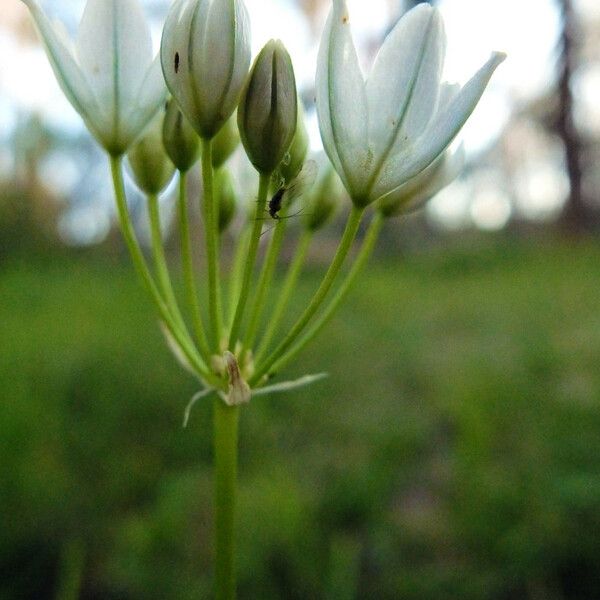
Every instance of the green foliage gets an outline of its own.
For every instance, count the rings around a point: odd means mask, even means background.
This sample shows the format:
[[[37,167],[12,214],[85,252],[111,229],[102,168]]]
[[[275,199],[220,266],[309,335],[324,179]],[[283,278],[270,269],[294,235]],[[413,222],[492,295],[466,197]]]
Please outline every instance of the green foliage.
[[[286,395],[255,399],[242,412],[240,439],[239,598],[390,598],[416,599],[589,598],[599,596],[600,518],[600,369],[600,249],[590,243],[577,246],[506,247],[407,258],[373,267],[310,353],[303,354],[288,376],[328,370],[331,377],[315,386]],[[181,428],[183,408],[197,387],[169,356],[140,285],[121,265],[60,259],[44,266],[8,264],[0,274],[0,379],[3,409],[0,420],[0,598],[46,598],[61,587],[66,558],[80,549],[85,563],[82,582],[85,597],[164,599],[209,598],[211,589],[212,529],[210,401],[196,405],[187,430]],[[288,315],[291,323],[316,288],[317,270],[303,278],[302,291]]]

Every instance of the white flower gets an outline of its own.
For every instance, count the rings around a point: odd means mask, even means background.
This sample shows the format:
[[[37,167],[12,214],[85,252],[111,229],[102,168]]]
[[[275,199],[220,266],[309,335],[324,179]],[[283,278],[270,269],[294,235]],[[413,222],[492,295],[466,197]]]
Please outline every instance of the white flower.
[[[413,212],[421,208],[425,203],[457,178],[464,167],[465,157],[464,147],[460,145],[456,150],[447,150],[430,165],[417,175],[388,194],[380,198],[378,205],[379,210],[387,217]]]
[[[442,19],[439,11],[426,4],[421,4],[407,13],[387,36],[366,81],[361,72],[350,31],[349,17],[345,0],[333,0],[333,7],[328,19],[320,46],[317,70],[317,105],[321,135],[327,153],[356,205],[365,206],[399,187],[428,167],[446,150],[474,109],[495,69],[505,58],[504,54],[496,52],[462,89],[441,82],[446,43]]]
[[[177,0],[170,10],[163,32],[161,47],[161,59],[164,76],[168,87],[184,115],[202,137],[209,139],[215,135],[235,110],[249,69],[251,57],[249,18],[244,3],[240,0]]]
[[[82,117],[91,132],[111,155],[122,155],[138,136],[165,100],[166,92],[158,57],[153,62],[150,32],[138,0],[88,0],[74,45],[60,23],[52,23],[44,13],[36,0],[22,0],[30,10],[61,88],[73,106]]]

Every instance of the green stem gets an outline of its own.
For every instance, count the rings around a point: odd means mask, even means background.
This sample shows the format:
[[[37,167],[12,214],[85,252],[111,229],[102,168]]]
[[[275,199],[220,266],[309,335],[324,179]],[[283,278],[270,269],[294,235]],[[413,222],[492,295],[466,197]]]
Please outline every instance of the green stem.
[[[251,285],[251,280],[258,251],[259,244],[263,221],[262,218],[266,204],[270,181],[270,175],[261,174],[259,182],[259,190],[249,248],[246,262],[244,268],[241,288],[229,338],[228,348],[234,349],[239,337],[244,311],[247,301]]]
[[[179,196],[178,201],[180,228],[182,263],[184,280],[189,308],[192,314],[192,320],[196,336],[202,356],[207,362],[211,354],[202,320],[196,284],[194,274],[191,239],[189,221],[187,194],[187,173],[181,171],[179,183]]]
[[[159,286],[165,301],[174,318],[181,329],[185,330],[186,327],[178,305],[173,289],[169,273],[164,250],[160,220],[158,194],[149,194],[148,199],[149,215],[151,230],[152,249]]]
[[[235,522],[238,437],[239,407],[229,407],[217,396],[214,400],[214,449],[215,471],[215,549],[216,553],[215,566],[215,588],[217,600],[233,600],[236,594],[235,571]]]
[[[278,295],[276,304],[269,318],[265,332],[262,338],[255,357],[255,362],[259,363],[264,356],[284,314],[305,262],[307,253],[314,233],[310,229],[305,229],[298,243],[294,257],[289,267],[281,290]]]
[[[248,327],[243,346],[247,349],[251,349],[255,341],[259,326],[267,294],[271,284],[284,236],[286,227],[286,222],[281,220],[275,225],[275,230],[270,240],[259,278],[256,292],[252,304]]]
[[[218,233],[216,200],[214,192],[212,157],[212,140],[202,139],[202,156],[203,200],[203,209],[206,245],[206,251],[208,266],[208,294],[211,343],[211,347],[214,353],[219,353],[222,327],[220,279],[218,251]]]
[[[270,371],[271,374],[279,371],[293,359],[307,344],[311,342],[329,321],[352,287],[358,275],[362,272],[372,253],[382,227],[384,218],[379,211],[373,219],[366,234],[356,259],[346,277],[327,306],[313,325],[289,350],[274,363]]]
[[[224,382],[207,370],[205,365],[186,332],[181,329],[174,320],[158,289],[155,284],[147,265],[135,234],[127,206],[121,168],[121,156],[110,156],[110,163],[117,208],[122,232],[134,265],[142,281],[153,300],[166,327],[186,358],[190,365],[199,376],[212,385],[221,389],[225,388]]]
[[[79,600],[85,562],[85,547],[83,541],[79,539],[73,539],[65,544],[62,550],[60,564],[59,585],[55,597],[56,600]]]
[[[241,288],[243,271],[244,266],[247,256],[248,246],[251,230],[249,227],[245,226],[238,237],[236,248],[230,275],[228,292],[229,296],[228,319],[228,329],[231,329],[231,321],[233,320]]]
[[[308,306],[284,339],[259,367],[249,382],[251,386],[259,382],[263,376],[270,370],[272,366],[294,342],[316,312],[326,297],[351,247],[358,230],[365,209],[354,206],[348,219],[345,230],[332,262],[320,286]]]

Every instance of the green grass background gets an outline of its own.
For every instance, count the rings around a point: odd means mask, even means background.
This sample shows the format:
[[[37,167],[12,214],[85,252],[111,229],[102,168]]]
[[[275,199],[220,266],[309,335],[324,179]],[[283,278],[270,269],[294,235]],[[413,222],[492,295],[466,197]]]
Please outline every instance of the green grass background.
[[[328,371],[329,379],[291,394],[256,399],[243,409],[240,429],[239,598],[539,599],[600,597],[600,244],[593,242],[500,242],[478,247],[433,250],[423,254],[376,261],[324,333],[282,376]],[[167,352],[151,307],[130,268],[117,261],[66,257],[32,261],[12,260],[0,266],[0,599],[68,598],[80,572],[83,599],[191,599],[211,596],[211,404],[197,404],[187,430],[181,428],[183,409],[198,387]],[[315,267],[304,278],[289,319],[298,313],[317,285],[320,269]]]

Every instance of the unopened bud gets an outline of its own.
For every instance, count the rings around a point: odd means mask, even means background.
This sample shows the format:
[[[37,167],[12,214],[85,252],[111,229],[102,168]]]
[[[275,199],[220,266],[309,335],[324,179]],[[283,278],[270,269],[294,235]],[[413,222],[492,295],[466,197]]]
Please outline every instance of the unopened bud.
[[[176,170],[168,155],[163,144],[162,134],[164,113],[160,112],[151,122],[142,138],[132,147],[127,156],[135,182],[140,189],[147,194],[159,194],[170,182]]]
[[[175,100],[171,98],[167,104],[163,127],[163,142],[168,155],[179,171],[186,172],[195,164],[199,157],[200,147],[200,141],[198,136],[195,131],[180,110]]]
[[[218,221],[219,231],[222,232],[227,229],[235,214],[236,206],[236,197],[232,178],[229,172],[226,168],[222,168],[215,173],[214,184],[218,207]]]
[[[252,68],[250,76],[243,91],[238,110],[238,126],[243,144],[250,161],[260,173],[270,174],[278,167],[292,143],[297,124],[297,96],[294,72],[290,56],[281,41],[271,40],[261,51]]]
[[[282,161],[279,168],[279,171],[284,180],[288,182],[295,178],[301,170],[307,156],[309,147],[309,138],[304,119],[304,112],[302,107],[302,103],[298,100],[298,113],[296,130],[290,147],[286,157]]]
[[[329,220],[333,215],[338,207],[344,195],[344,189],[342,183],[334,169],[330,165],[324,171],[323,175],[318,182],[308,200],[306,208],[306,215],[304,219],[304,223],[306,228],[312,231],[316,231],[322,228]]]
[[[217,169],[223,165],[235,150],[239,144],[240,138],[237,126],[237,118],[234,114],[225,124],[218,134],[214,137],[212,147],[212,163],[214,168]]]
[[[212,139],[234,111],[247,74],[251,56],[249,18],[243,0],[181,0],[172,4],[164,26],[161,45],[161,60],[164,77],[169,90],[192,125],[202,138]]]

